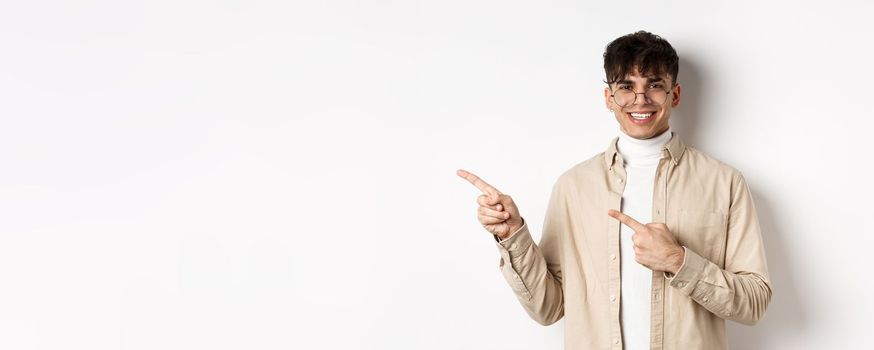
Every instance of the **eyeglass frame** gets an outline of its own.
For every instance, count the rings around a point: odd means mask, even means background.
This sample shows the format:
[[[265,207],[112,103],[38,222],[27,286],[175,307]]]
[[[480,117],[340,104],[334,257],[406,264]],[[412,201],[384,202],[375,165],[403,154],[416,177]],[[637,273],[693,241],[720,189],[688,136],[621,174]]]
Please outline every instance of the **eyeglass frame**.
[[[620,106],[615,99],[615,93],[609,83],[608,86],[612,94],[608,95],[613,99],[613,103],[623,108],[634,104],[637,99],[637,95],[644,94],[644,99],[646,102],[646,95],[647,91],[641,92],[643,93],[638,93],[632,90],[628,90],[632,93],[636,95],[630,104]],[[670,89],[664,89],[666,92],[665,99],[662,103],[656,104],[659,106],[664,105],[667,101],[667,97],[671,94],[673,89],[677,84],[672,83]]]

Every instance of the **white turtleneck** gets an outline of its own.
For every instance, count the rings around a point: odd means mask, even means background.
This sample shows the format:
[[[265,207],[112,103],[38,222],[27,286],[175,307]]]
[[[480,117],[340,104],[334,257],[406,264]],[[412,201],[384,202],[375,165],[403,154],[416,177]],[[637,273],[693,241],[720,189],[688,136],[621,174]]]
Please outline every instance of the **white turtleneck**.
[[[623,341],[626,350],[642,350],[650,348],[650,313],[651,306],[650,295],[652,283],[652,271],[636,262],[632,239],[634,231],[625,225],[620,225],[621,282],[620,313]],[[663,149],[672,136],[671,128],[657,136],[644,140],[632,138],[620,130],[617,148],[623,159],[626,173],[626,181],[621,204],[621,211],[642,223],[649,223],[652,219],[652,202],[655,174]]]

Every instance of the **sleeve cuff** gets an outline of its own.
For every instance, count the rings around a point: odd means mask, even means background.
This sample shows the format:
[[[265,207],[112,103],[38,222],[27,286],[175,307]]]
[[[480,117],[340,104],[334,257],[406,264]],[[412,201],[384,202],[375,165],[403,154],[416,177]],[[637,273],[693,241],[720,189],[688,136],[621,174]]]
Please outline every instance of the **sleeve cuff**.
[[[527,224],[523,218],[523,223],[521,227],[511,234],[508,238],[501,240],[496,236],[494,236],[498,248],[502,255],[506,254],[506,255],[515,257],[524,253],[533,244],[533,240],[528,229]]]
[[[705,268],[709,261],[697,254],[693,251],[684,247],[685,252],[684,263],[678,271],[672,278],[668,278],[670,285],[678,289],[686,295],[691,295],[695,287],[702,276]]]

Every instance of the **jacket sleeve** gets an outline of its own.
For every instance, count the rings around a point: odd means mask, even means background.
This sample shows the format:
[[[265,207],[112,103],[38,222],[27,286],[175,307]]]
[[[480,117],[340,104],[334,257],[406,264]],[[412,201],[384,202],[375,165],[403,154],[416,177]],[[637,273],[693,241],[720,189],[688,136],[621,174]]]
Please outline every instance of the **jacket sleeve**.
[[[685,247],[685,261],[674,277],[668,279],[671,285],[690,297],[708,310],[720,317],[748,325],[754,325],[764,316],[772,295],[764,247],[753,199],[742,174],[736,171],[732,179],[730,204],[727,227],[725,269]]]
[[[496,243],[501,256],[499,264],[500,270],[521,304],[531,318],[543,325],[551,325],[564,316],[562,284],[562,275],[559,255],[561,231],[567,226],[565,195],[557,181],[552,191],[544,221],[543,233],[539,245],[534,243],[527,226],[523,219],[523,225],[508,238]]]

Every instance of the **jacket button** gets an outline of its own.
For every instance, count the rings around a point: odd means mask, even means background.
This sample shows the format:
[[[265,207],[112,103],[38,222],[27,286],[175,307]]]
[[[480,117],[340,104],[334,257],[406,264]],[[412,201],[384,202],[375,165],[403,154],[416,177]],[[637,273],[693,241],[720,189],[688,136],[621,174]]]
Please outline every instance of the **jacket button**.
[[[615,260],[616,258],[617,257],[613,254],[610,254],[610,260]]]

